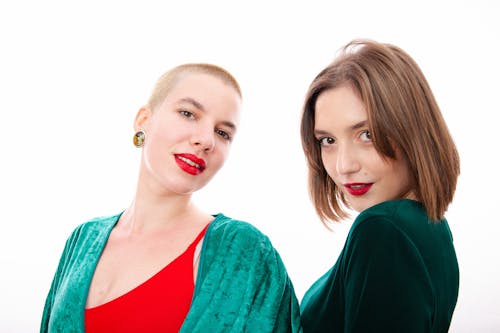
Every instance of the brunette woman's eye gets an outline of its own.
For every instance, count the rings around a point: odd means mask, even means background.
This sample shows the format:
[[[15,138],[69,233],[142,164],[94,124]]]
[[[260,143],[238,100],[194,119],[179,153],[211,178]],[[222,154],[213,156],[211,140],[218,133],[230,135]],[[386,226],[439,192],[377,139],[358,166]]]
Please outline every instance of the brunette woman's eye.
[[[360,139],[364,142],[372,142],[372,136],[370,132],[371,131],[366,130],[364,131],[362,131],[360,135]]]
[[[319,138],[318,141],[321,146],[327,146],[331,145],[335,143],[335,139],[334,139],[330,137],[321,137],[323,138]]]
[[[232,136],[223,130],[219,129],[216,129],[215,132],[225,140],[230,141],[232,140]]]

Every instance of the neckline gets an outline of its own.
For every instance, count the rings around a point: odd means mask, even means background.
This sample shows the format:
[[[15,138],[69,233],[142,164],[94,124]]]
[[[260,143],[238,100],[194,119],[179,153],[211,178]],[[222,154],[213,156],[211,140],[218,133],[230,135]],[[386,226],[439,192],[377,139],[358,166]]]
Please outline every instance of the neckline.
[[[203,228],[198,234],[194,240],[188,245],[184,251],[171,261],[151,276],[145,280],[129,290],[122,294],[112,299],[105,302],[89,308],[85,307],[85,311],[93,311],[94,309],[98,309],[116,301],[118,301],[142,286],[152,279],[153,279],[162,272],[173,263],[178,260],[182,257],[191,249],[197,245],[203,237],[207,236],[208,232],[212,225],[222,214],[213,215],[214,219],[206,225]],[[87,292],[87,298],[94,274],[103,251],[109,239],[111,232],[118,222],[119,218],[123,213],[123,211],[115,216],[116,220],[111,224],[111,226],[107,232],[106,238],[100,254],[96,261],[94,269],[90,278],[88,287]],[[201,264],[201,259],[203,255],[205,242],[203,242],[202,247],[200,254],[200,266]],[[199,269],[198,268],[197,277],[199,273]],[[196,289],[196,283],[195,286]]]

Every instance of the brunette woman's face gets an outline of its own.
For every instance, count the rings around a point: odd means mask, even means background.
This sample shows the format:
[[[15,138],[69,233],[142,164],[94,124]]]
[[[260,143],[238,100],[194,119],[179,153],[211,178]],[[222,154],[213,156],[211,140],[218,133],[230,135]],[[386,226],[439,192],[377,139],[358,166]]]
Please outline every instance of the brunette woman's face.
[[[136,130],[144,129],[146,137],[143,149],[143,166],[147,175],[146,179],[161,189],[178,194],[189,194],[205,186],[224,164],[239,123],[241,103],[241,99],[235,89],[218,78],[208,74],[191,73],[182,77],[170,91],[164,101],[154,110],[141,109],[136,120]],[[146,117],[141,121],[140,112],[145,112]]]
[[[377,204],[385,201],[403,198],[412,198],[410,176],[407,164],[396,151],[396,159],[384,158],[376,151],[369,129],[368,119],[366,109],[362,101],[350,86],[341,86],[321,93],[317,99],[315,107],[315,136],[321,146],[321,155],[323,163],[328,174],[343,193],[352,208],[359,212]]]

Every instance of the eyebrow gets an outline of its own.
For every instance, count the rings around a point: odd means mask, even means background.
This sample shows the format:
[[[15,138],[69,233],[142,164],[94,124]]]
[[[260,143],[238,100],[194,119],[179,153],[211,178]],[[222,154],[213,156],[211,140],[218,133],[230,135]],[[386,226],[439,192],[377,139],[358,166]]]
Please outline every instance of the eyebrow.
[[[194,99],[189,97],[184,97],[186,98],[182,98],[178,101],[188,103],[192,105],[198,109],[205,111],[203,105]]]
[[[360,128],[367,127],[368,125],[368,121],[366,120],[362,120],[364,121],[361,121],[357,123],[350,127],[350,130],[355,130]]]
[[[182,98],[178,101],[183,102],[193,105],[196,108],[202,111],[202,112],[206,112],[206,111],[203,105],[194,99],[190,97],[184,97],[186,98]],[[229,121],[222,121],[221,124],[228,127],[233,130],[236,130],[236,125],[233,123]]]
[[[367,120],[363,120],[363,121],[358,122],[348,128],[348,131],[351,131],[368,126],[368,122]],[[327,135],[331,134],[327,131],[321,130],[314,130],[314,135],[317,136]]]

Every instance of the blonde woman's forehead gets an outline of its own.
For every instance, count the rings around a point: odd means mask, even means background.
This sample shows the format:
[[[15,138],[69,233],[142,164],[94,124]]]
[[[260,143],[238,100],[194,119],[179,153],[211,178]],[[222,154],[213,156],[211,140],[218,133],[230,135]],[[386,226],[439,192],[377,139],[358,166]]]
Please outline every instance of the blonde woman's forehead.
[[[175,105],[188,105],[202,111],[212,113],[216,113],[219,117],[237,124],[241,107],[241,100],[239,94],[233,87],[217,77],[209,74],[201,73],[194,73],[182,77],[170,90],[158,108],[171,107]]]
[[[216,76],[209,73],[197,72],[190,72],[179,76],[172,85],[166,97],[171,94],[175,92],[182,91],[190,91],[192,88],[193,92],[199,91],[200,93],[205,92],[209,92],[217,94],[233,94],[239,97],[239,95],[236,89],[222,79]]]
[[[194,97],[198,95],[204,95],[210,93],[220,97],[229,96],[236,98],[241,103],[241,98],[238,92],[232,86],[216,76],[209,73],[191,71],[189,72],[177,73],[176,75],[163,83],[162,87],[158,87],[154,96],[150,100],[150,106],[153,110],[162,106],[166,101],[185,97]]]

